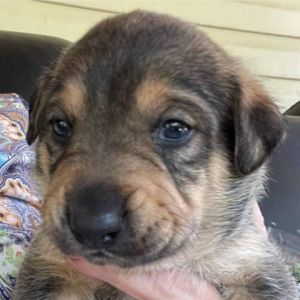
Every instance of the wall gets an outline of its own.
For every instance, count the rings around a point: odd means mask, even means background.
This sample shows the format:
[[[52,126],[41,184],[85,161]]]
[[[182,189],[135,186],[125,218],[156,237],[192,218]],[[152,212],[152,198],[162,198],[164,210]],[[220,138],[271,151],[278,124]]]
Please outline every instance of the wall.
[[[148,9],[168,13],[188,20],[194,23],[216,41],[237,57],[241,58],[243,62],[261,78],[264,85],[276,98],[282,110],[287,108],[294,103],[300,100],[300,1],[278,0],[266,0],[232,1],[223,0],[215,1],[126,1],[51,0],[45,1],[23,0],[16,1],[2,0],[0,4],[0,30],[6,30],[36,33],[61,37],[73,41],[77,40],[87,29],[103,18],[138,8]]]

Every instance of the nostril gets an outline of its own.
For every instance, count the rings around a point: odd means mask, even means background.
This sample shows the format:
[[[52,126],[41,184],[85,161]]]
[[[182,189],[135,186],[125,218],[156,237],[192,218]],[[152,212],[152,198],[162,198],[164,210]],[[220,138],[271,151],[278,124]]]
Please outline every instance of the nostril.
[[[109,246],[113,244],[117,239],[119,234],[119,232],[111,232],[113,233],[108,233],[104,235],[101,237],[103,244]]]

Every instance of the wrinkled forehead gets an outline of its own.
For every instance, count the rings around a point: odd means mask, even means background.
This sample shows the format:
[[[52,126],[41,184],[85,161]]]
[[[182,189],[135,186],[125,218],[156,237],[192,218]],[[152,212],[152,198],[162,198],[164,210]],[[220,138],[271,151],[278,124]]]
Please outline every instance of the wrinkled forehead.
[[[65,105],[72,112],[80,111],[83,107],[91,113],[98,109],[108,114],[110,109],[118,108],[123,115],[134,107],[138,107],[144,112],[156,105],[163,107],[167,100],[174,97],[166,96],[175,91],[195,95],[204,101],[208,98],[214,98],[225,99],[226,85],[225,79],[230,72],[226,62],[225,54],[217,48],[208,38],[192,27],[171,20],[167,18],[153,24],[152,16],[147,22],[142,19],[137,23],[127,20],[122,23],[110,21],[106,24],[96,27],[90,33],[71,48],[62,59],[57,70],[60,79],[64,79],[63,103],[67,101]]]
[[[122,118],[133,119],[141,118],[150,122],[153,119],[158,119],[160,115],[164,113],[172,108],[176,110],[183,109],[192,113],[205,116],[212,114],[212,109],[205,100],[191,90],[184,89],[168,81],[149,77],[144,77],[136,85],[129,90],[119,91],[119,95],[115,92],[113,94],[106,89],[96,94],[90,93],[89,87],[85,85],[83,80],[79,78],[73,78],[66,81],[63,88],[56,97],[58,105],[70,119],[78,119],[84,121],[88,121],[94,118],[101,120],[119,122]]]

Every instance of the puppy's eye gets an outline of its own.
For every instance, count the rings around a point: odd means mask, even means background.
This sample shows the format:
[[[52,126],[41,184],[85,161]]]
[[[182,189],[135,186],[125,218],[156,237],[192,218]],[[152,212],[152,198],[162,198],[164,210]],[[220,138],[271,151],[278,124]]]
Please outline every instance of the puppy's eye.
[[[61,120],[53,120],[52,122],[52,126],[53,132],[57,137],[62,138],[69,137],[71,134],[71,129],[70,125],[67,121]]]
[[[164,141],[174,143],[187,141],[191,134],[192,130],[191,126],[182,121],[176,120],[169,120],[165,122],[164,122],[161,127],[159,133],[159,138]]]

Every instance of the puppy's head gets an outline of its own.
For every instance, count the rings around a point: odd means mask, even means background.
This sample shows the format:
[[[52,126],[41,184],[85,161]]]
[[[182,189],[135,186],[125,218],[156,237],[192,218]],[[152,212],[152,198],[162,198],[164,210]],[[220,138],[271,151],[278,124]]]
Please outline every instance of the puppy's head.
[[[134,12],[112,18],[100,23],[64,54],[41,81],[30,108],[30,123],[27,142],[31,143],[38,137],[37,157],[38,161],[37,168],[45,185],[44,221],[51,236],[63,252],[70,255],[81,255],[95,262],[107,262],[128,266],[158,261],[168,256],[174,256],[197,242],[207,248],[229,235],[238,227],[249,198],[254,197],[257,186],[261,181],[262,166],[283,136],[283,124],[279,113],[269,98],[255,81],[225,53],[203,34],[189,24],[167,16],[143,12]]]

